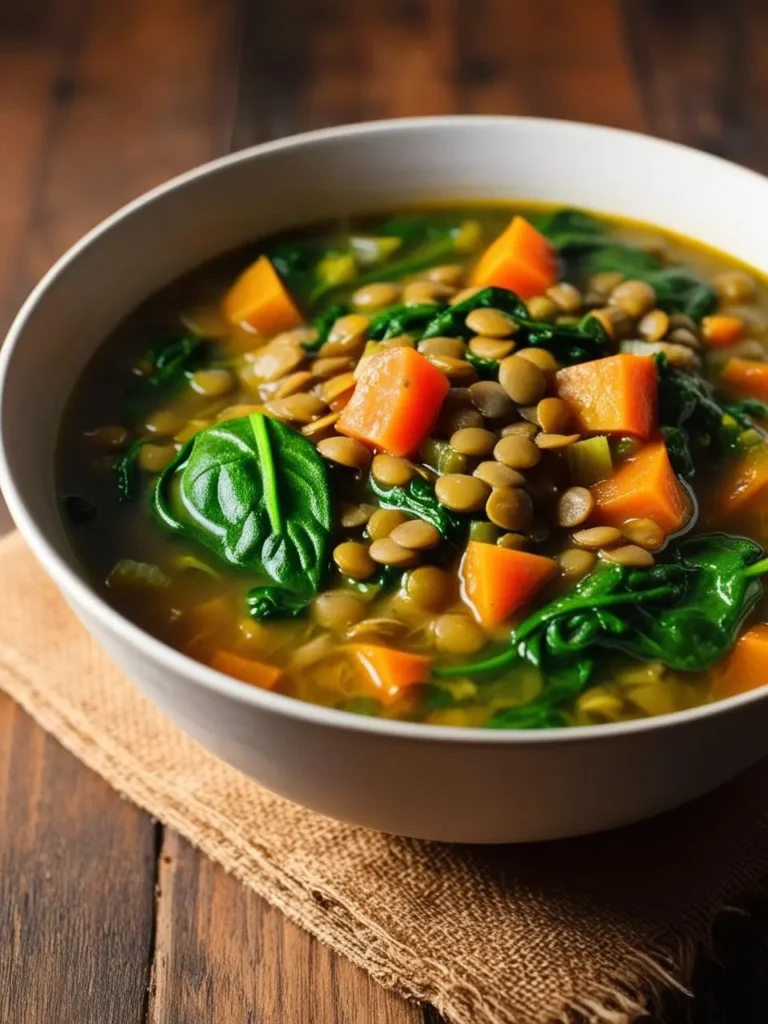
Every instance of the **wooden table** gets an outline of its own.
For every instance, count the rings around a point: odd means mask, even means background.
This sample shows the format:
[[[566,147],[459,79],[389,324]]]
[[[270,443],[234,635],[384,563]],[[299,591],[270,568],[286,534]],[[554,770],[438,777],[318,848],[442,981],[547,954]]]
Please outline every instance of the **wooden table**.
[[[120,204],[174,174],[231,149],[304,129],[370,118],[449,112],[518,113],[593,121],[657,133],[768,171],[768,4],[761,0],[331,0],[51,0],[37,3],[0,0],[0,325],[4,327],[34,281],[75,238]],[[0,1022],[18,1024],[231,1024],[345,1024],[438,1022],[435,1011],[406,1005],[306,935],[151,818],[124,801],[47,737],[7,698],[0,696]],[[752,918],[728,918],[717,928],[717,966],[706,962],[697,971],[696,1024],[764,1024],[768,982],[760,971],[768,959],[768,901],[756,898]],[[668,1005],[664,1021],[682,1020],[680,1006]]]

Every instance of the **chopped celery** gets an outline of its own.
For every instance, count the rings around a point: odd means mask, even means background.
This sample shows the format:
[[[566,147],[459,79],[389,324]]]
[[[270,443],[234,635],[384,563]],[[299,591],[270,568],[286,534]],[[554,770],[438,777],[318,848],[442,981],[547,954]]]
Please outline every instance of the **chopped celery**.
[[[353,236],[349,238],[349,243],[357,259],[362,266],[368,266],[375,265],[385,260],[400,248],[402,244],[402,239],[398,237],[382,236]]]
[[[468,220],[463,222],[460,226],[454,233],[454,245],[457,252],[464,254],[470,254],[477,250],[481,243],[482,239],[482,228],[480,222],[473,220]]]
[[[215,580],[221,579],[221,575],[208,564],[195,556],[190,554],[186,554],[178,557],[174,563],[179,569],[199,572],[210,577]]]
[[[367,341],[363,353],[358,362],[354,370],[354,379],[359,380],[367,364],[373,356],[379,352],[382,348],[381,343],[374,341]]]
[[[568,465],[573,482],[578,485],[588,487],[610,476],[613,468],[610,447],[606,436],[597,436],[573,444],[567,450]]]
[[[495,545],[500,535],[500,530],[493,524],[484,520],[477,520],[470,523],[469,535],[470,540]]]
[[[357,266],[354,254],[348,253],[336,253],[327,256],[318,263],[317,274],[325,286],[334,287],[349,282],[356,276]]]
[[[161,589],[169,586],[172,581],[159,567],[151,563],[140,562],[130,559],[122,559],[113,567],[106,580],[106,585],[113,589],[140,589],[144,588]]]
[[[441,474],[454,473],[465,473],[467,468],[467,457],[453,449],[448,441],[431,438],[424,445],[421,450],[421,456],[426,465]]]

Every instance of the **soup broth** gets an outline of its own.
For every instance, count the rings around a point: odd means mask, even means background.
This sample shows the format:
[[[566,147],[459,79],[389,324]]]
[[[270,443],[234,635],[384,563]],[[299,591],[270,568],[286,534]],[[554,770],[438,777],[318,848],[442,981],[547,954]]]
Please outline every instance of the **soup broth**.
[[[307,701],[362,714],[445,725],[517,728],[594,724],[673,712],[768,683],[768,622],[761,581],[766,535],[768,384],[768,287],[729,258],[653,228],[574,211],[527,206],[491,205],[398,211],[275,237],[203,267],[142,305],[108,337],[83,374],[63,420],[58,458],[58,488],[72,542],[94,587],[121,612],[166,643],[238,679]]]

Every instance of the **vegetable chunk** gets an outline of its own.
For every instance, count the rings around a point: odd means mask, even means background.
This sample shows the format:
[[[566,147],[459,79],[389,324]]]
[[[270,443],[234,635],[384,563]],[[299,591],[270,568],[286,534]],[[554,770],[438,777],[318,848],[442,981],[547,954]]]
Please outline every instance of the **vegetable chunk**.
[[[713,698],[720,699],[748,692],[768,684],[768,624],[759,624],[746,631],[737,641],[734,647],[723,663],[713,686]]]
[[[734,357],[728,360],[721,373],[721,379],[739,394],[764,400],[768,400],[768,363],[756,360],[743,359]]]
[[[225,297],[223,303],[224,316],[234,325],[245,324],[262,334],[268,335],[298,327],[302,322],[302,316],[269,259],[262,255],[238,278]]]
[[[400,456],[416,453],[430,433],[438,417],[442,403],[449,389],[449,382],[443,373],[418,352],[407,348],[391,348],[378,353],[371,358],[337,424],[337,430],[370,446]]]
[[[508,618],[512,613],[529,601],[540,588],[550,580],[557,570],[557,563],[552,559],[518,550],[500,547],[482,542],[470,541],[462,564],[461,573],[464,593],[479,620],[486,626],[494,626]]]
[[[210,659],[209,664],[211,668],[259,688],[272,690],[282,682],[285,673],[279,668],[253,659],[242,657],[231,652],[223,650],[217,650]]]
[[[351,644],[346,649],[355,659],[372,686],[378,699],[387,704],[394,702],[406,690],[415,685],[427,682],[430,678],[432,659],[428,656],[412,654],[378,645],[370,644]]]
[[[471,275],[470,283],[474,286],[496,286],[509,289],[522,298],[527,299],[539,294],[555,284],[558,278],[558,261],[555,247],[523,217],[515,216],[508,227],[488,248],[480,258]]]
[[[581,432],[614,433],[633,436],[646,440],[655,429],[658,392],[658,376],[654,358],[630,354],[619,354],[561,369],[556,376],[556,390],[559,397],[569,402],[574,411]]]
[[[660,440],[645,446],[634,456],[626,460],[610,478],[600,482],[591,488],[596,503],[594,521],[621,528],[627,520],[640,517],[654,519],[667,535],[681,530],[689,520],[692,513],[691,499],[673,471],[664,442]]]

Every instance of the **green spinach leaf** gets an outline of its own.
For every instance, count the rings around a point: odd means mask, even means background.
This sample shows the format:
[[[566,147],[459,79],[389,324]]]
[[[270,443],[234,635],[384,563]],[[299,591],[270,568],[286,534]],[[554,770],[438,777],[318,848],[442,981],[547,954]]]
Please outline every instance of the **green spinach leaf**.
[[[689,672],[705,670],[729,652],[745,621],[764,594],[760,577],[768,572],[768,561],[762,548],[751,540],[720,534],[695,536],[679,544],[673,561],[642,570],[618,565],[602,566],[579,583],[573,590],[536,611],[512,632],[508,648],[483,660],[464,665],[436,667],[435,678],[497,675],[524,661],[536,666],[545,677],[544,691],[531,711],[535,716],[549,708],[556,713],[590,683],[596,657],[601,650],[617,650],[639,660],[658,660],[676,671]]]
[[[291,592],[309,594],[316,592],[326,571],[332,519],[330,488],[325,464],[312,443],[281,422],[257,414],[212,425],[192,438],[159,477],[154,496],[154,508],[161,524],[172,531],[202,544],[230,565],[246,571],[263,573]]]
[[[317,336],[314,341],[303,343],[303,348],[308,351],[313,352],[318,351],[328,340],[332,328],[336,320],[344,316],[349,312],[349,307],[345,304],[341,303],[337,303],[331,306],[314,320],[314,327],[317,332]]]
[[[206,344],[206,340],[192,333],[173,340],[158,348],[153,348],[147,351],[142,358],[142,363],[148,367],[148,371],[133,383],[126,397],[126,404],[129,415],[135,420],[148,409],[167,399],[184,384],[188,376],[203,359]]]
[[[425,327],[434,318],[436,306],[433,304],[413,305],[397,305],[374,316],[369,325],[368,336],[374,340],[386,340],[404,334],[410,334],[419,339],[422,335]]]
[[[311,598],[302,593],[296,593],[277,586],[259,586],[251,589],[246,598],[246,604],[250,615],[254,618],[260,620],[296,618],[304,614],[311,602]]]
[[[119,501],[133,501],[138,497],[140,477],[138,463],[138,456],[142,447],[151,441],[147,438],[140,438],[135,441],[124,451],[117,456],[114,466]]]
[[[372,492],[377,496],[382,507],[389,509],[398,509],[423,520],[435,526],[446,540],[458,544],[465,538],[468,527],[469,520],[451,511],[439,503],[433,488],[426,480],[417,476],[406,486],[383,487],[372,475],[369,482]]]

